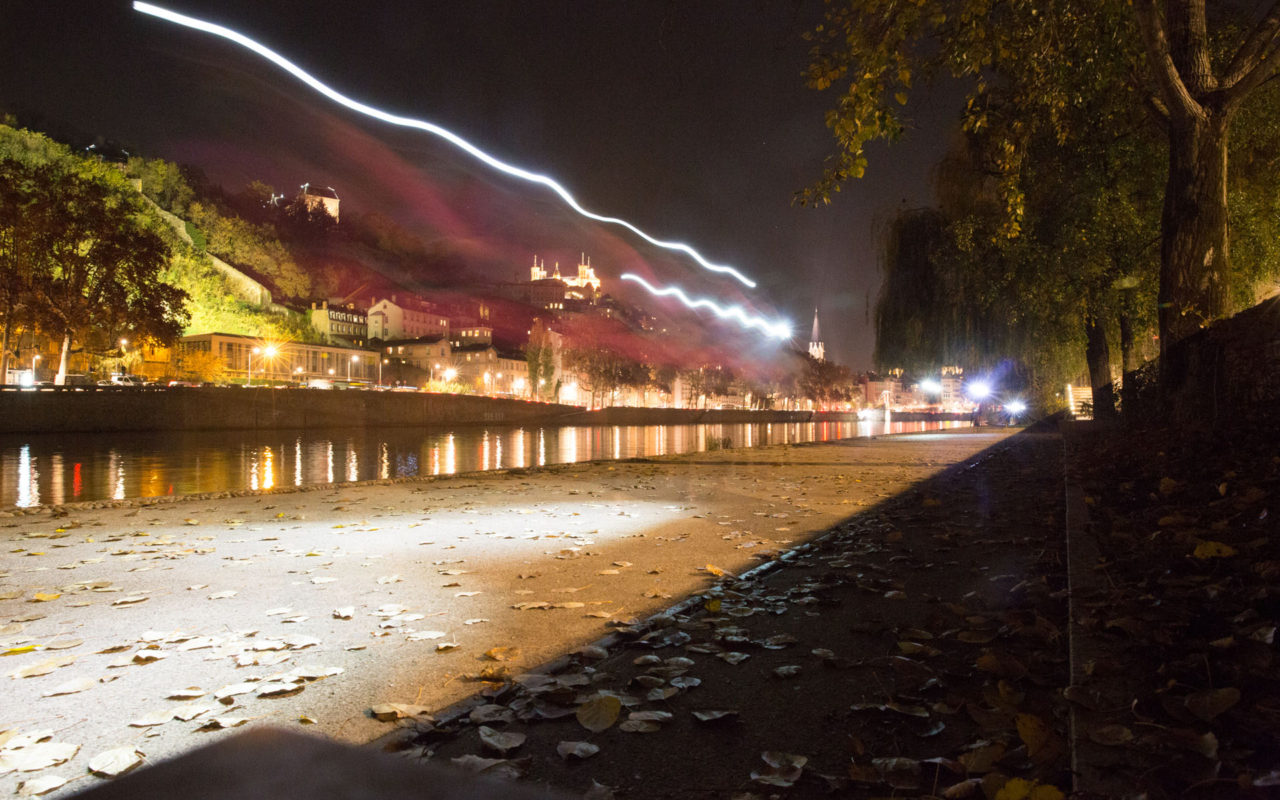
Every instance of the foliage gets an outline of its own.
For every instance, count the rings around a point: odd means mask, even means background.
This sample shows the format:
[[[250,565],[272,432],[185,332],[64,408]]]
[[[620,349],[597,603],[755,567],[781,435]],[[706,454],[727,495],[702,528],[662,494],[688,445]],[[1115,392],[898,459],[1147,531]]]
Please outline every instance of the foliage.
[[[99,353],[115,347],[118,338],[166,343],[177,337],[185,321],[185,292],[160,278],[171,254],[158,222],[117,170],[93,160],[84,159],[37,134],[0,126],[0,152],[4,152],[5,192],[2,224],[9,232],[0,234],[8,259],[22,259],[18,269],[5,277],[6,331],[18,306],[48,335],[63,342],[58,380],[65,374],[68,354],[74,343]]]
[[[1208,28],[1204,0],[1166,4],[1163,15],[1156,0],[1108,0],[1087,4],[1062,0],[958,0],[848,0],[830,5],[822,24],[813,32],[808,84],[817,89],[841,88],[827,119],[838,146],[818,183],[798,196],[802,203],[827,202],[844,181],[863,176],[869,142],[896,139],[907,127],[905,111],[913,86],[942,74],[961,79],[968,96],[963,117],[965,130],[983,139],[982,165],[995,189],[1000,237],[1016,237],[1027,229],[1029,205],[1046,170],[1037,169],[1035,153],[1047,144],[1078,153],[1139,133],[1169,145],[1163,201],[1159,279],[1161,344],[1166,346],[1223,310],[1221,296],[1228,284],[1226,192],[1223,186],[1228,122],[1280,62],[1280,2],[1272,5],[1263,20],[1243,35],[1230,27],[1230,9],[1214,9],[1217,28]],[[1095,200],[1144,178],[1132,172],[1121,182],[1095,186]],[[1134,165],[1114,161],[1108,166],[1123,169]],[[1112,219],[1085,213],[1094,223]]]
[[[554,377],[555,367],[555,353],[550,337],[540,321],[536,321],[530,333],[530,337],[525,349],[525,357],[527,366],[530,396],[537,398],[546,394]]]
[[[189,207],[190,220],[204,233],[209,251],[232,264],[243,267],[264,278],[287,297],[308,297],[311,291],[311,278],[300,269],[289,250],[275,235],[270,226],[255,226],[238,217],[227,215],[214,206],[201,202],[192,202]]]
[[[797,379],[797,390],[801,395],[818,404],[825,404],[851,400],[854,393],[854,377],[848,368],[830,361],[817,359],[807,353],[796,352],[802,363],[802,369]]]

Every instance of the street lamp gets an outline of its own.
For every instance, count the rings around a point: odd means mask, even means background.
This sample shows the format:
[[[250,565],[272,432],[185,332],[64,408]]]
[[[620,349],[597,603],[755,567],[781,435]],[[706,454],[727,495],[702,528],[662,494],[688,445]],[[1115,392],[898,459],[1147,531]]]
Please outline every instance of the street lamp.
[[[446,383],[452,382],[457,375],[457,371],[455,368],[449,367],[443,373]]]
[[[39,354],[33,354],[31,372],[31,380],[33,385],[38,382],[37,379],[36,368],[37,362],[43,357]]]
[[[268,366],[274,358],[277,352],[277,348],[273,345],[269,345],[263,349],[263,357],[264,365],[262,370],[265,374]],[[272,373],[274,373],[274,369],[272,369]]]
[[[293,370],[296,380],[300,386],[302,382],[302,375],[304,371],[303,366],[298,366]]]
[[[359,355],[352,355],[348,363],[347,368],[347,377],[348,383],[351,379],[351,364],[356,363],[359,359]]]
[[[248,362],[248,367],[247,386],[252,386],[252,362],[253,356],[260,353],[261,349],[258,347],[253,347],[249,355]]]

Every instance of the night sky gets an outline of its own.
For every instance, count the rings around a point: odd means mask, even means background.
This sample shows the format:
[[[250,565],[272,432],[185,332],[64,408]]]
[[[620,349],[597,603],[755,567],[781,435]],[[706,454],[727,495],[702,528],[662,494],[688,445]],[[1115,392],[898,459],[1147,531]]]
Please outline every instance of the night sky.
[[[594,211],[628,219],[655,236],[689,242],[711,260],[732,265],[760,281],[753,291],[645,244],[624,230],[581,221],[548,192],[493,172],[435,138],[373,122],[332,104],[258,57],[231,43],[130,11],[126,1],[5,3],[0,28],[0,108],[55,134],[108,137],[147,155],[195,164],[231,192],[256,178],[292,194],[303,180],[335,187],[345,211],[381,211],[476,263],[477,271],[504,280],[526,272],[535,253],[570,270],[585,249],[611,291],[646,305],[660,304],[615,282],[627,270],[792,319],[802,348],[817,306],[829,358],[868,369],[874,336],[866,306],[879,290],[877,231],[895,210],[929,203],[929,173],[948,143],[959,106],[941,91],[928,92],[910,106],[916,127],[901,143],[873,150],[867,178],[846,187],[831,206],[814,210],[792,205],[792,194],[816,177],[832,143],[822,117],[832,98],[803,87],[806,47],[799,37],[822,13],[818,0],[772,2],[487,2],[327,2],[323,0],[176,0],[156,4],[234,28],[276,50],[346,95],[389,111],[439,123],[508,162],[553,176]]]

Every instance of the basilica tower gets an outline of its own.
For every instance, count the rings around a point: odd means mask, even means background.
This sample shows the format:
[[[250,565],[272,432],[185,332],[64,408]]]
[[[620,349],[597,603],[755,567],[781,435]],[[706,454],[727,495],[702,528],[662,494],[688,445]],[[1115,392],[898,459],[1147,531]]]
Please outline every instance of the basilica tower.
[[[811,337],[808,350],[810,356],[819,361],[825,361],[825,351],[824,344],[821,340],[818,317],[818,312],[815,307],[815,311]]]

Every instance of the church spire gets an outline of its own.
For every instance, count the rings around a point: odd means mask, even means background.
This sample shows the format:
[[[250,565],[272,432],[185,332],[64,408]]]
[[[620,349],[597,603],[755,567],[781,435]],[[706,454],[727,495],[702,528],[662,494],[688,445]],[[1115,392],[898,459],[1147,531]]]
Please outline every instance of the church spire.
[[[814,318],[809,349],[809,354],[815,359],[819,361],[825,360],[825,349],[824,344],[821,340],[817,308],[815,308]]]

